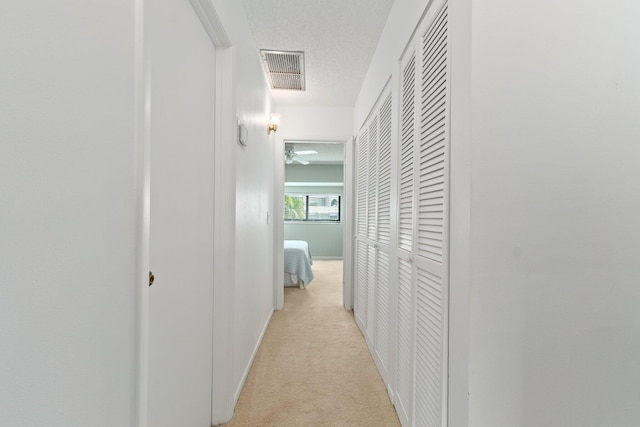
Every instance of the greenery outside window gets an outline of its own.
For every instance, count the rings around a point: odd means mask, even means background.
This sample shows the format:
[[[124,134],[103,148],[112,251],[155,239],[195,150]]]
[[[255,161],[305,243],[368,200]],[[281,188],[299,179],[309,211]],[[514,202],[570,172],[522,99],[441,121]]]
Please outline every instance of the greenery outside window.
[[[285,194],[285,209],[285,221],[316,222],[340,222],[341,195],[336,194]]]

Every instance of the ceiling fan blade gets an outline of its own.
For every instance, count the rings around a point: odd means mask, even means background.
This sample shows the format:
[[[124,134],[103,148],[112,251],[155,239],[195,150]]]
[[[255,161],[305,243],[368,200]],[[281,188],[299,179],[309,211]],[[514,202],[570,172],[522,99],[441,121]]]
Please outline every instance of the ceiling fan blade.
[[[302,151],[296,151],[295,154],[298,155],[304,155],[313,154],[317,154],[318,152],[314,150],[304,150]]]
[[[308,165],[309,163],[310,162],[296,156],[293,160],[303,165]]]

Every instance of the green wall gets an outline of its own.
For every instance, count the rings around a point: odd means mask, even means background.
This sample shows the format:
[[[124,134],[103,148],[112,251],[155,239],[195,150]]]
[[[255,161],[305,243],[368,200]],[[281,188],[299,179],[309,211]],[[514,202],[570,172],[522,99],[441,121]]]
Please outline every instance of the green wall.
[[[285,183],[299,183],[299,185],[285,185],[285,194],[340,194],[342,207],[341,218],[344,218],[343,166],[339,165],[293,165],[285,166]],[[312,256],[317,259],[324,258],[342,258],[343,228],[343,222],[337,223],[299,223],[285,222],[284,229],[284,240],[304,240],[308,242]]]

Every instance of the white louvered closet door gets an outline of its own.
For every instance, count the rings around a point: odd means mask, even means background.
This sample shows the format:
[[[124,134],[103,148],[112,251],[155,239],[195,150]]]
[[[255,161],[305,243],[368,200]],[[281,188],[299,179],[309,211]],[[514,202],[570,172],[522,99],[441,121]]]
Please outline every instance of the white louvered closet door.
[[[375,321],[374,355],[384,379],[388,379],[390,336],[389,338],[390,310],[391,238],[391,181],[392,113],[392,97],[390,91],[383,100],[382,104],[379,109],[378,122],[378,145],[377,226],[376,248],[377,252],[374,317]]]
[[[396,381],[395,406],[401,422],[403,426],[411,425],[413,418],[413,386],[414,382],[413,367],[414,339],[413,325],[414,321],[414,296],[412,254],[413,250],[414,182],[414,166],[416,131],[415,116],[417,107],[415,94],[416,82],[416,57],[414,51],[409,51],[406,57],[401,63],[400,138],[399,150],[398,227],[398,261],[396,327],[397,342],[396,353]]]
[[[401,129],[400,158],[398,267],[399,273],[397,327],[399,345],[396,358],[397,404],[403,425],[428,426],[447,426],[448,358],[448,264],[449,124],[449,59],[447,3],[441,1],[431,6],[419,28],[413,45],[415,50],[409,52],[401,62],[402,72]]]
[[[367,266],[368,278],[367,327],[366,335],[371,345],[374,341],[375,333],[375,310],[377,259],[377,246],[376,242],[377,234],[377,221],[378,157],[378,115],[374,114],[369,120],[368,169],[367,232],[368,256],[368,262]]]
[[[419,154],[418,161],[419,168],[416,192],[417,210],[416,248],[414,261],[417,271],[416,317],[415,323],[416,337],[415,367],[416,373],[415,408],[415,424],[429,426],[447,426],[448,298],[448,253],[449,135],[449,76],[448,23],[447,4],[445,3],[426,29],[420,41],[422,54],[421,75],[421,102]]]
[[[391,196],[392,182],[391,165],[393,126],[393,111],[391,89],[387,84],[356,139],[356,191],[357,195],[355,256],[356,294],[354,307],[355,319],[364,336],[375,361],[385,382],[389,384],[390,328],[390,280],[392,268],[391,225]]]
[[[355,262],[355,273],[354,312],[355,319],[361,329],[366,330],[367,323],[368,303],[368,291],[367,262],[368,254],[366,236],[367,236],[368,218],[367,212],[368,204],[368,166],[369,162],[368,151],[368,129],[364,128],[358,136],[356,142],[355,168],[356,170],[356,222],[355,227],[356,231],[355,252],[354,260]]]

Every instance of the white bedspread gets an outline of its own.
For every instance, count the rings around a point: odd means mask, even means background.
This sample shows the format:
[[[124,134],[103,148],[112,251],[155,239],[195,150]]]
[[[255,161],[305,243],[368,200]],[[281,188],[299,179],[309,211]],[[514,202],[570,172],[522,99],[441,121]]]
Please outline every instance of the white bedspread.
[[[288,273],[292,273],[297,275],[299,279],[303,281],[305,285],[311,282],[314,277],[311,267],[312,263],[312,259],[307,241],[291,240],[284,240],[284,271]]]

